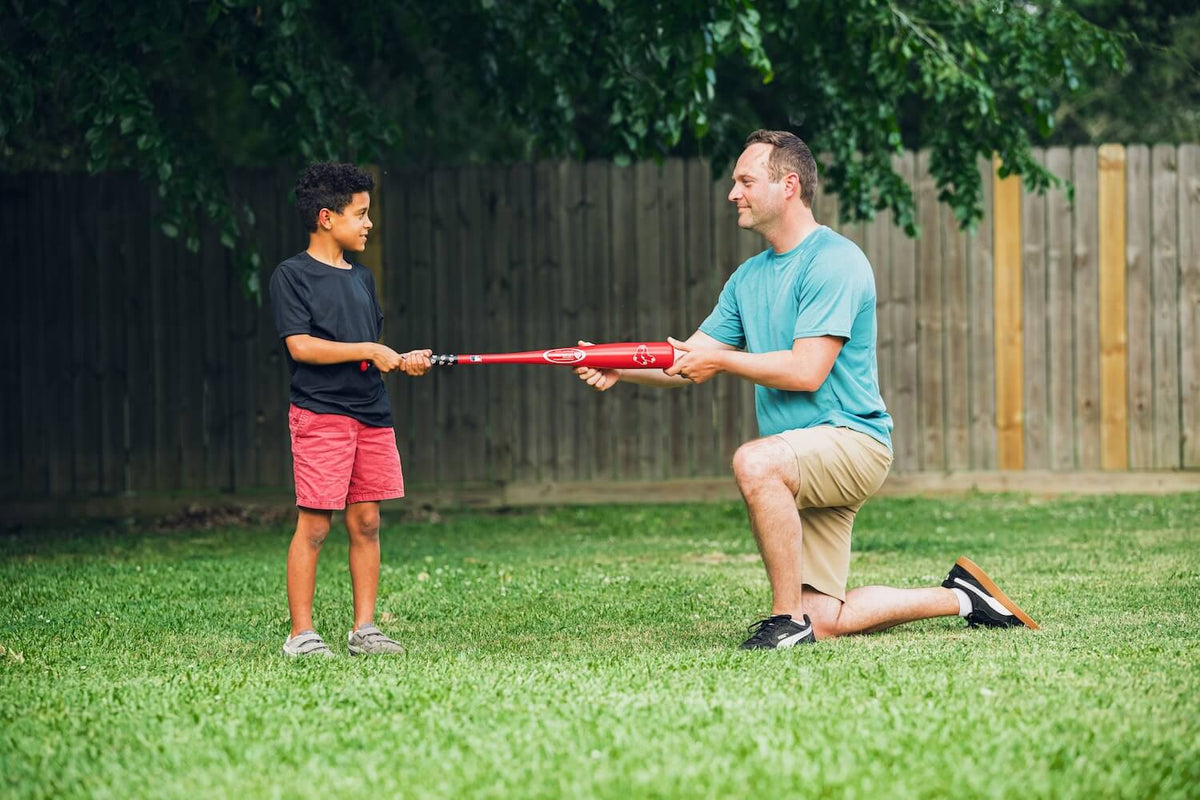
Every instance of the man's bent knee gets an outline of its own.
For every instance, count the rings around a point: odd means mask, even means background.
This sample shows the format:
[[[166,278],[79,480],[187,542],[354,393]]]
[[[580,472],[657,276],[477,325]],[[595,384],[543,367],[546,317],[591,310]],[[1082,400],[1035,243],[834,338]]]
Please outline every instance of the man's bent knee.
[[[803,608],[812,623],[816,639],[826,639],[840,635],[840,617],[843,605],[842,601],[818,591],[806,583],[803,588]]]
[[[739,487],[744,495],[774,484],[783,483],[794,494],[798,489],[799,478],[794,454],[787,444],[775,436],[744,443],[734,454],[732,467]]]

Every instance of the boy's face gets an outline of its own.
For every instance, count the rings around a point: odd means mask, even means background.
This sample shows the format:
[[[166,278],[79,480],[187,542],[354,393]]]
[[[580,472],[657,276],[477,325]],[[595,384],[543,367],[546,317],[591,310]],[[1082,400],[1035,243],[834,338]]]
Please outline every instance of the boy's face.
[[[344,251],[361,252],[365,250],[368,232],[374,227],[368,215],[370,203],[370,196],[368,192],[360,192],[353,195],[350,203],[341,212],[323,208],[320,213],[320,225],[329,231],[332,237]]]

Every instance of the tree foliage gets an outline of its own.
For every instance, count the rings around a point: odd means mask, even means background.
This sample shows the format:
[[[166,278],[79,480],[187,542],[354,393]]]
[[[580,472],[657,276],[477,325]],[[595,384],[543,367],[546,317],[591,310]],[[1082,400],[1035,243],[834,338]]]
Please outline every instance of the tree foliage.
[[[169,0],[151,5],[131,0],[13,1],[0,37],[0,74],[9,90],[0,97],[0,151],[8,168],[134,169],[157,186],[165,208],[161,227],[196,250],[204,217],[219,225],[223,244],[233,249],[253,217],[226,180],[232,167],[332,158],[393,163],[565,156],[628,159],[704,153],[724,167],[753,127],[789,127],[831,160],[824,179],[851,213],[866,218],[885,206],[912,230],[912,196],[890,162],[905,147],[928,147],[941,194],[965,226],[981,218],[977,159],[995,154],[1036,188],[1053,180],[1030,156],[1030,145],[1050,134],[1061,101],[1122,64],[1118,39],[1055,0],[964,2],[957,0],[574,0],[365,0],[352,4],[323,4],[307,0]],[[242,264],[252,276],[257,257],[249,253]]]

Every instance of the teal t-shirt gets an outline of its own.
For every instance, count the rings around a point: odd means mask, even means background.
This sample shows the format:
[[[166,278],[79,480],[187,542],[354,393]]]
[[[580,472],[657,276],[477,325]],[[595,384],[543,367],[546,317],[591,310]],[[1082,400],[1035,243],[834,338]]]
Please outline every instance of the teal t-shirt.
[[[722,342],[755,353],[791,350],[795,339],[831,335],[845,340],[826,381],[814,392],[795,392],[756,386],[756,413],[761,437],[788,430],[826,425],[847,427],[873,437],[890,448],[893,423],[880,394],[876,350],[876,297],[873,273],[868,259],[854,243],[823,225],[790,251],[778,255],[770,248],[744,262],[728,280],[711,315],[699,326],[702,332]]]

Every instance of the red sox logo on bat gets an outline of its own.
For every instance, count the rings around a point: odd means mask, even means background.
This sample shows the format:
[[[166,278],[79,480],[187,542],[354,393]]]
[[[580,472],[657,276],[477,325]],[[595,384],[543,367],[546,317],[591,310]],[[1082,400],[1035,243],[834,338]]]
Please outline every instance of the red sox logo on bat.
[[[581,350],[574,348],[559,348],[545,351],[543,357],[546,361],[555,364],[570,364],[582,361],[585,357],[585,353]]]
[[[646,366],[656,362],[656,357],[649,353],[648,348],[644,344],[639,346],[633,358],[636,363]]]

